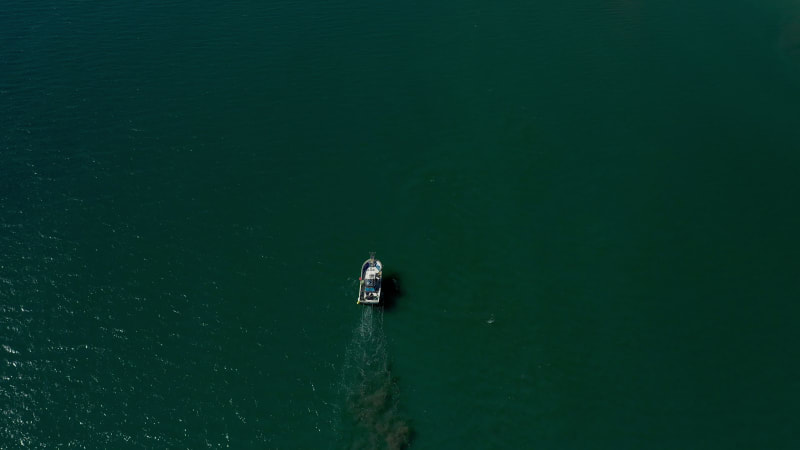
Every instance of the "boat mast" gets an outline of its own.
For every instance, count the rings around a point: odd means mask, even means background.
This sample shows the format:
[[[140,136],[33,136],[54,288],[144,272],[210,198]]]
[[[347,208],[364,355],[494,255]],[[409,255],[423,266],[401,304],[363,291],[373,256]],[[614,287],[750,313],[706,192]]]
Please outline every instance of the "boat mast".
[[[375,252],[370,252],[370,266],[373,267],[375,266]]]

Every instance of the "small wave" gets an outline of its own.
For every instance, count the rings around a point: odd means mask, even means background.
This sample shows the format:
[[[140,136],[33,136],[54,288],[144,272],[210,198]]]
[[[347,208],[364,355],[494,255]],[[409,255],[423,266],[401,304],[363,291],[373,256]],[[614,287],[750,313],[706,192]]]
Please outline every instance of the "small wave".
[[[13,349],[9,346],[4,344],[2,347],[5,351],[11,354],[19,354],[19,351]]]

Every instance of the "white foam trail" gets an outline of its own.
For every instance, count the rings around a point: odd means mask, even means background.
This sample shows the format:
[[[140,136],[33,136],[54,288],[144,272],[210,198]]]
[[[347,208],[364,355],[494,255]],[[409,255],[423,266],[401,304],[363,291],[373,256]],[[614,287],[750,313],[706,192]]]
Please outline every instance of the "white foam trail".
[[[355,449],[404,449],[410,441],[411,431],[407,421],[399,415],[397,401],[398,388],[391,374],[385,336],[383,329],[383,307],[362,307],[361,319],[346,350],[340,385],[340,393],[344,406],[337,410],[342,426],[336,429],[339,439],[339,447]]]

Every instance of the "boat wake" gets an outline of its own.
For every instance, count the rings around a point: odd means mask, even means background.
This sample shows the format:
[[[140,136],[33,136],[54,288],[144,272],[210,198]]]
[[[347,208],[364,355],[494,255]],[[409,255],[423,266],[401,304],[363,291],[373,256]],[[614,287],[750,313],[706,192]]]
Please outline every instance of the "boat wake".
[[[363,307],[360,321],[346,350],[340,390],[344,405],[340,410],[339,447],[353,449],[402,449],[408,446],[412,433],[409,423],[398,411],[398,387],[391,373],[383,328],[383,308]]]

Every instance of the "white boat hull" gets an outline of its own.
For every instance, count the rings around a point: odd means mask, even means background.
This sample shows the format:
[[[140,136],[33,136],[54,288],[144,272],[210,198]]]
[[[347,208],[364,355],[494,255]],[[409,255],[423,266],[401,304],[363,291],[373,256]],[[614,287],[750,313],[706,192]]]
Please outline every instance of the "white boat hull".
[[[383,266],[380,260],[374,259],[374,252],[370,258],[362,264],[361,275],[359,279],[359,292],[357,302],[358,304],[373,305],[379,305],[381,300],[382,270]]]

